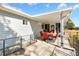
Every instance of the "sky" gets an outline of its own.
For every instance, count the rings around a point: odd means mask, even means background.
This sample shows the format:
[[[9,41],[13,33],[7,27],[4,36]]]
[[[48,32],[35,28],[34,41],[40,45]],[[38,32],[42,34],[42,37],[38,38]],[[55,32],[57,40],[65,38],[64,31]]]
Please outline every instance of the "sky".
[[[30,15],[34,15],[43,13],[53,11],[60,9],[69,7],[73,7],[73,10],[71,14],[70,19],[72,20],[76,27],[79,27],[79,3],[9,3],[5,4],[13,8],[18,9]]]

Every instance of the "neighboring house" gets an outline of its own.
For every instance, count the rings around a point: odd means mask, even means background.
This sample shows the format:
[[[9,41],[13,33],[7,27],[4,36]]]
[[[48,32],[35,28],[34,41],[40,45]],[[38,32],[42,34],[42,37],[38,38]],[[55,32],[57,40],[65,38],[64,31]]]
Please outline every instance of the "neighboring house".
[[[56,28],[56,30],[60,31],[60,27],[63,32],[63,23],[62,19],[66,20],[64,22],[64,23],[67,22],[68,17],[69,17],[72,10],[71,8],[64,9],[54,12],[45,13],[45,14],[31,16],[22,12],[18,10],[13,9],[2,5],[0,5],[0,39],[4,39],[13,37],[22,36],[26,39],[24,40],[26,40],[30,39],[30,35],[34,35],[35,39],[37,37],[39,37],[39,33],[40,31],[45,29],[48,30],[50,29],[48,28],[53,28],[53,25],[55,27],[54,30]],[[57,23],[59,24],[56,26],[54,25],[57,24]],[[12,43],[14,40],[13,38]],[[58,26],[59,28],[56,27]]]

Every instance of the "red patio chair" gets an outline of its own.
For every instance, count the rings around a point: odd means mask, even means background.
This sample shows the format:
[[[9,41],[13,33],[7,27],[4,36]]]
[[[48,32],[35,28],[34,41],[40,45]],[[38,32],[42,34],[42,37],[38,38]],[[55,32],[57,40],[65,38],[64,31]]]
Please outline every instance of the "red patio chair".
[[[40,34],[40,38],[43,39],[43,32],[41,30]]]
[[[53,32],[49,32],[48,38],[50,39],[48,40],[53,39]]]
[[[55,42],[57,37],[60,35],[58,34],[60,33],[56,32],[56,36],[53,36],[53,41]]]
[[[45,41],[46,40],[48,39],[48,33],[46,32],[40,32],[41,39]]]

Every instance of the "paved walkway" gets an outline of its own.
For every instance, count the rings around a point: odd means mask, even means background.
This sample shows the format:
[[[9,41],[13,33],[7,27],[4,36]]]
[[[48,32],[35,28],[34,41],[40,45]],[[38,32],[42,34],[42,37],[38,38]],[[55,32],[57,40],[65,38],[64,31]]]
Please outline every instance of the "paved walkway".
[[[28,47],[25,48],[25,52],[24,55],[33,56],[48,56],[52,55],[53,51],[55,47],[55,46],[52,45],[42,41],[38,40],[37,42],[33,44]]]
[[[58,42],[57,40],[55,43],[52,44],[56,44],[54,45],[50,44],[40,40],[37,40],[37,42],[25,47],[24,46],[24,50],[22,54],[20,55],[25,56],[74,56],[75,55],[73,51],[67,49],[63,49],[65,48],[55,46],[57,44],[60,44],[60,38]],[[69,48],[70,49],[68,46],[65,46],[70,44],[65,44],[67,43],[69,42],[65,40],[64,39],[65,45],[64,46],[65,47]],[[50,42],[52,43],[52,41]],[[24,43],[24,45],[25,45],[25,44]],[[18,53],[19,53],[19,52],[18,51]]]
[[[47,43],[43,41],[38,40],[37,42],[25,48],[25,52],[24,55],[31,56],[74,56],[75,55],[73,51],[67,49],[61,48],[63,47],[58,47],[54,45]]]
[[[73,50],[75,48],[71,48],[71,47],[69,43],[68,38],[65,37],[63,40],[63,47],[68,48]],[[54,43],[51,43],[59,46],[61,46],[61,38],[58,37]]]
[[[76,52],[74,48],[71,48],[70,44],[70,45],[67,37],[64,37],[64,39],[63,39],[63,46],[62,49],[59,48],[57,48],[58,50],[56,50],[56,52],[58,55],[69,55],[69,56],[72,55],[72,56],[75,56],[76,55],[75,52]],[[61,38],[57,38],[57,40],[53,44],[57,45],[57,46],[61,46]],[[61,52],[61,51],[64,52],[65,54],[62,53],[60,54],[60,53],[58,53],[60,51]],[[66,49],[63,49],[63,48],[66,48]],[[73,49],[74,51],[72,51]],[[68,49],[69,49],[69,50]],[[57,51],[58,51],[58,52]]]

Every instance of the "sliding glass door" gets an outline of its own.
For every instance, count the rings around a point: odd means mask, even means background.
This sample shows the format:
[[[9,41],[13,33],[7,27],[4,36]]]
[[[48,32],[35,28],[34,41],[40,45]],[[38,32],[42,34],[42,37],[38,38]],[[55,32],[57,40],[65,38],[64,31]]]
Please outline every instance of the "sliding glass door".
[[[42,24],[42,29],[46,31],[49,31],[50,27],[50,24]]]

